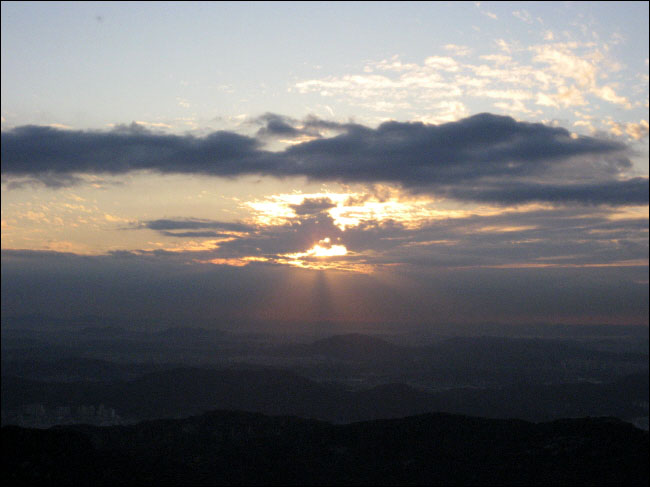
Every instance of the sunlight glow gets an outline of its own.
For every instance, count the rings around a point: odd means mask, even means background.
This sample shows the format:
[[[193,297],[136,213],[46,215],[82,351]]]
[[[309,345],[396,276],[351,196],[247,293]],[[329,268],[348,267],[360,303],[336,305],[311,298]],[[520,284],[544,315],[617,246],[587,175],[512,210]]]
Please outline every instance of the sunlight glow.
[[[281,254],[274,262],[302,268],[316,270],[334,270],[368,274],[374,272],[375,266],[366,263],[364,259],[359,258],[359,255],[352,255],[344,245],[332,244],[330,237],[321,240],[311,248],[304,252]],[[341,257],[347,257],[342,260]],[[348,259],[352,256],[352,260]]]
[[[398,222],[408,228],[417,228],[427,221],[434,219],[450,218],[450,211],[433,209],[430,205],[436,200],[421,197],[417,198],[405,196],[398,189],[383,186],[378,188],[380,194],[370,194],[351,192],[342,193],[324,192],[304,194],[296,193],[272,195],[264,199],[245,203],[246,206],[254,211],[254,222],[259,225],[277,225],[286,224],[298,216],[294,208],[310,200],[330,201],[333,207],[322,210],[332,218],[335,225],[343,231],[347,228],[355,227],[370,221],[379,223],[391,220]]]
[[[272,195],[260,200],[246,202],[242,205],[253,212],[251,223],[261,226],[284,225],[294,222],[299,216],[296,212],[296,208],[311,200],[329,202],[333,206],[320,210],[329,216],[337,227],[342,231],[368,223],[377,224],[395,222],[410,230],[418,229],[434,221],[441,220],[526,212],[553,209],[552,205],[535,203],[516,206],[508,208],[487,205],[475,206],[470,209],[459,208],[457,202],[421,196],[413,196],[396,188],[384,185],[375,185],[372,192],[334,192],[324,191],[316,193],[305,193],[297,192]]]
[[[638,206],[630,206],[618,208],[604,215],[608,219],[613,221],[633,219],[640,219],[644,220],[648,218],[648,213],[649,209],[648,205],[640,205]]]
[[[347,248],[343,245],[332,245],[330,248],[322,247],[320,245],[316,245],[307,252],[312,254],[313,256],[318,257],[324,257],[341,256],[347,254]]]
[[[218,265],[226,265],[238,267],[242,267],[247,265],[253,262],[266,262],[270,259],[263,257],[257,257],[249,256],[251,257],[235,258],[216,258],[208,260],[195,260],[195,262],[200,263],[208,263]]]
[[[306,257],[325,257],[342,256],[347,254],[347,248],[343,245],[331,245],[331,238],[325,238],[317,243],[310,249],[305,252],[284,254],[284,256],[295,259]]]

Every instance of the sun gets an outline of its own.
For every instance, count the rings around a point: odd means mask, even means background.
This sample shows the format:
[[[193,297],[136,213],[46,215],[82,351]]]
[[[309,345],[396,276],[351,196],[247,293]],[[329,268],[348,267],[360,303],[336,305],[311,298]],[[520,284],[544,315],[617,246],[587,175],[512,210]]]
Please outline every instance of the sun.
[[[317,257],[323,257],[342,256],[347,254],[347,248],[343,245],[333,245],[328,248],[322,247],[319,245],[315,245],[312,249],[308,250],[308,254]]]
[[[349,262],[348,259],[353,253],[349,252],[345,245],[331,243],[331,239],[328,237],[319,241],[309,249],[303,252],[281,254],[278,259],[277,262],[303,268],[315,270],[338,270],[355,272],[368,273],[372,271],[371,267],[362,262]]]
[[[347,248],[343,245],[332,245],[330,238],[325,238],[315,245],[310,249],[306,251],[307,256],[320,257],[324,257],[343,256],[347,254]],[[328,245],[329,246],[320,245],[322,244]]]
[[[318,257],[322,258],[327,257],[343,256],[348,253],[347,248],[343,245],[331,244],[331,239],[328,237],[320,241],[311,248],[303,252],[289,254],[285,254],[285,256],[293,258]]]

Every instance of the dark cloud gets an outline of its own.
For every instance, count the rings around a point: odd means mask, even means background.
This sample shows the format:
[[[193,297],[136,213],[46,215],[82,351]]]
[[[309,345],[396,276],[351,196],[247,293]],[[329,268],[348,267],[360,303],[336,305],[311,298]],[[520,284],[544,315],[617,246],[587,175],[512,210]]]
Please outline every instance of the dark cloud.
[[[223,222],[214,220],[198,219],[189,219],[162,219],[146,221],[140,223],[139,228],[146,228],[159,231],[182,230],[207,230],[207,229],[238,232],[247,232],[254,229],[250,225],[234,222]]]
[[[127,230],[140,229],[147,229],[154,230],[165,236],[181,238],[233,238],[233,232],[240,233],[246,233],[254,231],[254,227],[249,225],[235,222],[224,222],[212,220],[187,218],[185,219],[160,219],[141,222],[133,226],[126,228]]]
[[[48,172],[35,174],[33,177],[24,177],[19,179],[5,178],[3,174],[3,183],[6,183],[8,189],[19,189],[27,187],[39,187],[44,186],[53,189],[65,188],[83,183],[83,179],[77,176],[70,174],[62,174]]]
[[[333,245],[344,245],[350,253],[335,260],[342,262],[360,262],[380,268],[384,265],[439,269],[459,267],[465,268],[539,266],[573,267],[594,266],[639,265],[648,259],[648,220],[643,217],[612,219],[610,211],[597,207],[564,207],[523,212],[519,211],[483,216],[477,215],[431,221],[415,228],[393,220],[367,220],[356,226],[341,230],[326,211],[320,211],[318,202],[325,206],[328,202],[315,199],[306,206],[313,205],[313,210],[300,212],[287,223],[260,227],[253,231],[228,235],[228,240],[220,242],[214,248],[193,254],[199,260],[265,257],[270,262],[280,262],[288,253],[300,253],[327,239]],[[172,236],[200,237],[202,232],[168,232]],[[217,235],[205,232],[206,239]]]
[[[135,124],[107,132],[61,130],[50,127],[29,126],[19,127],[2,133],[2,177],[26,177],[56,184],[57,179],[79,173],[119,174],[137,170],[150,170],[162,173],[193,173],[232,177],[249,173],[279,177],[304,176],[314,179],[364,183],[384,182],[398,184],[411,190],[446,194],[461,199],[507,203],[533,200],[598,204],[644,203],[648,201],[647,179],[621,180],[621,173],[630,166],[625,145],[612,140],[590,137],[572,137],[567,130],[485,113],[454,122],[437,125],[416,123],[385,122],[375,129],[352,123],[344,124],[323,121],[313,117],[299,123],[287,117],[271,114],[259,118],[264,125],[256,138],[220,130],[203,138],[153,133]],[[263,150],[262,136],[310,134],[321,138],[294,145],[280,152]],[[336,129],[338,135],[322,139],[319,130]],[[593,179],[587,186],[579,182],[586,177]]]
[[[325,179],[332,176],[349,181],[394,181],[410,186],[422,186],[473,181],[486,177],[511,178],[543,173],[548,167],[578,156],[600,157],[609,155],[616,156],[626,149],[623,145],[613,141],[586,137],[572,138],[565,129],[516,121],[510,117],[482,114],[439,126],[416,123],[385,122],[376,129],[350,124],[346,133],[331,138],[312,141],[290,147],[285,152],[298,162],[305,175]],[[627,160],[618,158],[617,164],[630,165]]]
[[[290,206],[294,211],[298,215],[307,215],[320,213],[336,206],[336,205],[331,199],[327,198],[306,198],[301,204],[291,205]]]
[[[221,130],[202,138],[154,133],[147,130],[136,124],[130,126],[121,126],[109,132],[75,131],[38,126],[23,126],[2,133],[2,174],[19,176],[54,175],[80,173],[103,174],[120,174],[138,170],[151,170],[163,173],[199,173],[226,176],[234,176],[245,173],[265,173],[272,154],[259,150],[261,143],[256,139]]]
[[[343,132],[354,125],[323,120],[312,115],[307,117],[302,121],[289,117],[272,113],[266,113],[250,121],[257,125],[262,125],[257,134],[258,137],[267,138],[279,137],[286,138],[297,138],[301,136],[305,136],[319,138],[323,137],[323,132],[328,131]]]
[[[331,121],[321,119],[313,115],[309,115],[301,123],[303,127],[312,130],[327,131],[342,132],[347,130],[356,124],[351,122],[347,123],[342,123]]]
[[[572,202],[591,204],[628,205],[639,205],[649,203],[649,186],[648,179],[639,177],[621,181],[610,181],[587,184],[562,184],[504,183],[500,185],[468,188],[464,187],[451,189],[450,195],[458,199],[509,204],[523,203],[536,201],[545,202],[557,202],[561,203]]]
[[[208,238],[229,237],[231,234],[220,233],[212,231],[197,231],[179,232],[163,231],[159,231],[163,235],[172,237],[195,238]]]
[[[368,222],[340,233],[341,243],[350,251],[369,256],[368,262],[372,264],[394,264],[440,269],[458,267],[464,268],[537,266],[604,266],[630,262],[636,265],[648,260],[648,220],[643,218],[609,219],[607,214],[596,208],[563,208],[552,210],[542,210],[526,212],[509,212],[496,215],[455,218],[434,221],[420,228],[406,228],[396,222]]]
[[[295,137],[301,135],[303,132],[295,127],[295,120],[285,116],[271,113],[267,113],[251,121],[256,123],[264,125],[258,130],[257,135],[261,137],[273,137],[277,136],[288,137]]]
[[[219,248],[215,251],[217,256],[224,258],[246,256],[262,256],[273,258],[283,254],[298,252],[303,252],[325,238],[330,238],[333,243],[340,243],[344,232],[335,225],[330,215],[324,212],[298,214],[290,223],[266,227],[257,232],[253,232],[219,244]]]

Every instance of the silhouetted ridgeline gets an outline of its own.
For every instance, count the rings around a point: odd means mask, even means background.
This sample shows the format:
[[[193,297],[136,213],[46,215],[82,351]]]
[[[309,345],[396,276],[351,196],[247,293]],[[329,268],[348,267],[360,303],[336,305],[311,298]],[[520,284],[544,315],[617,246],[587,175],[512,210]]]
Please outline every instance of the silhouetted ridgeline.
[[[188,416],[216,409],[240,410],[281,415],[292,415],[335,422],[345,422],[398,417],[437,411],[497,418],[517,418],[534,421],[542,421],[567,417],[608,416],[629,419],[648,416],[648,376],[645,372],[627,376],[610,383],[598,384],[585,383],[546,385],[532,385],[522,384],[493,389],[454,389],[436,392],[426,392],[401,384],[388,384],[354,392],[341,384],[316,382],[285,371],[273,370],[210,370],[194,368],[181,368],[151,373],[134,380],[105,383],[99,382],[43,382],[8,376],[1,378],[3,424],[47,425],[46,421],[25,422],[12,420],[11,412],[19,412],[27,405],[42,405],[50,410],[61,407],[102,406],[115,409],[118,415],[126,419],[137,420]]]
[[[495,420],[440,414],[431,414],[397,419],[338,425],[292,417],[273,417],[241,412],[213,412],[180,420],[159,420],[128,426],[101,427],[81,426],[35,430],[10,427],[2,427],[2,450],[3,476],[10,484],[91,485],[407,485],[648,485],[648,433],[615,419],[601,418],[564,420],[537,424],[516,420]]]

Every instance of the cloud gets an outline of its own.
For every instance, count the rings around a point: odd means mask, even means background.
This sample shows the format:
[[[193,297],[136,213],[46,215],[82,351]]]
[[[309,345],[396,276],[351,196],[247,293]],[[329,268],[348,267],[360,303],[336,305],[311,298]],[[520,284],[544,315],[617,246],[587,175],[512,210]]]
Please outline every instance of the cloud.
[[[640,183],[619,180],[624,170],[630,167],[626,146],[620,142],[594,137],[576,137],[563,128],[517,121],[509,117],[483,113],[454,122],[432,125],[416,122],[386,122],[374,128],[352,123],[344,124],[308,119],[297,130],[290,119],[268,114],[264,117],[266,131],[291,132],[320,127],[337,130],[339,134],[298,143],[278,152],[264,151],[261,139],[224,131],[214,132],[204,137],[184,136],[154,133],[138,125],[124,126],[109,132],[59,130],[51,127],[25,126],[2,132],[2,178],[20,177],[36,179],[54,186],[79,174],[121,174],[133,171],[149,170],[161,173],[198,174],[229,177],[252,174],[280,177],[303,176],[317,180],[330,180],[351,183],[393,183],[418,192],[440,192],[462,197],[468,184],[479,191],[516,191],[518,187],[530,189],[530,178],[549,184],[537,196],[550,195],[548,201],[583,201],[595,203],[599,194],[607,195],[602,202],[613,204],[626,198],[614,196],[614,192],[636,188]],[[600,178],[592,195],[581,186],[567,186],[588,175],[591,179]],[[564,184],[554,190],[550,185],[558,180]],[[542,181],[552,175],[556,181]]]
[[[154,133],[135,123],[129,126],[119,126],[110,132],[61,130],[40,126],[23,126],[2,132],[2,175],[35,176],[44,179],[73,173],[120,174],[138,170],[153,170],[163,173],[212,173],[226,176],[240,174],[242,165],[255,172],[254,166],[264,167],[266,153],[259,150],[261,142],[256,139],[221,130],[202,138]]]
[[[323,120],[312,115],[307,117],[302,121],[289,117],[272,113],[266,113],[258,117],[252,119],[250,123],[261,126],[257,132],[256,136],[263,139],[268,138],[273,138],[294,139],[300,141],[323,137],[325,132],[338,132],[346,130],[347,124]]]
[[[163,235],[172,237],[193,238],[215,238],[228,237],[231,235],[226,233],[221,233],[205,230],[207,231],[190,231],[182,232],[162,231],[159,232]]]
[[[565,129],[515,121],[509,117],[481,114],[458,121],[435,126],[418,123],[385,122],[375,129],[359,126],[352,127],[345,133],[335,137],[308,142],[290,147],[286,151],[287,157],[297,161],[303,175],[318,179],[334,178],[345,181],[365,182],[372,181],[394,182],[417,191],[441,191],[450,185],[459,188],[469,184],[481,186],[488,177],[508,191],[528,177],[540,177],[571,162],[569,170],[573,171],[582,164],[588,165],[590,178],[599,173],[597,166],[602,165],[602,172],[619,172],[631,165],[624,155],[626,146],[618,142],[590,137],[573,137]],[[614,188],[619,181],[610,181]],[[577,159],[586,158],[582,163]]]
[[[212,248],[218,241],[213,239],[234,239],[242,235],[255,231],[255,227],[250,225],[234,222],[224,222],[213,220],[186,218],[181,219],[162,219],[140,222],[133,226],[126,228],[130,230],[141,229],[148,229],[157,231],[161,235],[168,237],[199,239],[209,238],[214,240],[203,242]],[[198,244],[194,247],[201,249],[205,247]],[[188,247],[181,247],[182,250]],[[175,252],[179,248],[174,248]]]
[[[453,44],[446,44],[444,47],[445,50],[449,51],[458,56],[465,56],[469,55],[472,51],[472,49],[466,46]]]
[[[293,87],[300,94],[312,93],[377,112],[391,111],[391,115],[406,119],[426,111],[429,119],[441,121],[436,104],[441,101],[461,101],[473,108],[486,106],[485,93],[500,91],[528,93],[527,99],[519,100],[516,109],[518,113],[543,113],[546,118],[556,118],[565,107],[584,106],[591,110],[604,112],[603,101],[630,110],[643,105],[640,97],[644,89],[636,83],[639,76],[647,81],[647,75],[623,76],[622,66],[608,46],[594,42],[590,37],[584,41],[568,40],[561,42],[548,30],[540,43],[527,46],[502,39],[495,39],[492,46],[486,44],[487,53],[474,55],[462,46],[448,43],[420,62],[404,61],[397,55],[377,61],[367,61],[358,71],[339,75],[297,81]],[[513,14],[523,19],[534,20],[521,9]],[[385,118],[384,113],[377,113],[378,118]],[[570,36],[566,31],[561,37]]]
[[[463,66],[450,56],[430,56],[421,64],[401,62],[397,55],[387,59],[367,63],[363,68],[363,73],[299,81],[293,87],[301,94],[316,92],[323,96],[342,96],[350,99],[353,104],[365,106],[377,111],[389,111],[406,108],[430,108],[432,102],[453,98],[457,99],[464,93],[457,83],[449,78],[455,76]]]
[[[253,227],[245,224],[233,222],[223,222],[214,220],[198,219],[158,219],[140,223],[139,228],[146,228],[159,231],[182,230],[201,230],[212,229],[233,232],[247,232],[253,230]]]
[[[649,130],[649,123],[645,120],[641,120],[638,124],[630,122],[626,126],[625,130],[627,134],[635,140],[639,140],[643,138],[648,136]]]
[[[523,9],[521,10],[514,11],[513,10],[512,15],[524,22],[529,24],[533,24],[532,18],[530,14],[527,10]]]
[[[20,189],[28,186],[37,187],[44,186],[53,189],[59,189],[81,184],[85,181],[81,178],[71,174],[52,173],[52,172],[37,173],[32,176],[28,176],[17,179],[10,178],[6,178],[3,171],[2,179],[7,185],[7,189]]]
[[[259,222],[253,231],[227,234],[221,241],[211,240],[179,248],[171,246],[176,253],[185,251],[186,258],[194,261],[243,266],[262,261],[273,264],[348,270],[361,272],[380,271],[386,266],[445,268],[507,268],[647,266],[647,208],[643,206],[616,208],[597,206],[573,206],[530,203],[538,199],[566,200],[567,194],[546,194],[548,188],[529,187],[512,195],[496,194],[469,194],[462,197],[488,201],[508,197],[507,203],[516,205],[509,208],[482,205],[474,210],[432,210],[421,213],[385,212],[390,208],[378,208],[378,201],[374,199],[341,198],[342,194],[333,194],[329,197],[305,197],[299,204],[285,203],[292,213],[281,220]],[[320,241],[347,251],[323,260],[310,253]],[[174,231],[162,230],[163,235],[198,238],[200,232],[206,232],[205,238],[216,237],[207,230]],[[339,225],[336,210],[349,211],[358,218],[345,227]],[[151,225],[166,228],[182,228],[187,220],[176,220],[178,224]],[[600,194],[594,199],[600,202],[612,196]],[[642,181],[638,189],[647,193]],[[598,189],[589,188],[586,192],[591,194]],[[334,207],[335,202],[349,207]],[[603,193],[608,192],[605,187],[598,190]],[[632,195],[636,190],[627,188]],[[536,191],[544,194],[538,198]]]
[[[628,109],[631,108],[631,105],[627,98],[617,95],[612,87],[606,85],[601,87],[596,87],[592,90],[595,95],[604,100],[616,104],[621,105]]]
[[[253,120],[253,123],[259,123],[264,125],[258,130],[257,134],[262,137],[269,136],[280,136],[284,137],[289,136],[297,136],[302,134],[302,132],[294,126],[295,120],[288,117],[283,116],[271,113],[267,113]]]
[[[613,135],[621,136],[625,133],[634,140],[640,140],[647,136],[649,131],[649,125],[646,120],[642,120],[638,123],[630,122],[624,126],[614,121],[610,120],[606,122],[610,126],[609,130]]]
[[[337,206],[330,198],[323,198],[306,198],[301,204],[291,205],[290,206],[294,211],[298,215],[308,215],[317,214],[325,211]]]
[[[590,93],[601,99],[628,109],[631,108],[631,104],[627,98],[616,94],[613,87],[607,85],[599,86],[597,83],[600,67],[598,62],[602,56],[597,50],[589,56],[581,56],[573,51],[574,45],[557,43],[531,47],[536,54],[532,61],[547,65],[547,70],[556,76],[555,83],[558,87],[557,95],[546,93],[538,93],[538,103],[543,104],[539,100],[553,100],[557,102],[553,106],[561,105],[566,106],[585,105],[584,95]],[[575,85],[568,86],[567,83],[570,79]]]
[[[596,85],[597,74],[598,70],[596,64],[574,53],[567,47],[560,44],[546,44],[548,45],[534,46],[531,48],[536,54],[532,61],[539,63],[546,64],[548,70],[561,77],[565,77],[573,79],[580,87],[590,87]]]
[[[589,184],[553,185],[524,183],[508,186],[500,185],[495,188],[483,187],[479,189],[462,188],[453,190],[454,195],[459,199],[510,204],[533,202],[560,202],[565,203],[574,202],[586,204],[631,205],[638,205],[647,204],[649,200],[649,193],[648,178],[634,178],[628,180]]]

